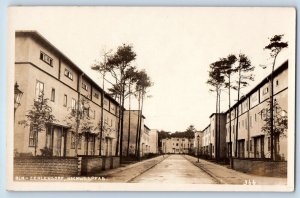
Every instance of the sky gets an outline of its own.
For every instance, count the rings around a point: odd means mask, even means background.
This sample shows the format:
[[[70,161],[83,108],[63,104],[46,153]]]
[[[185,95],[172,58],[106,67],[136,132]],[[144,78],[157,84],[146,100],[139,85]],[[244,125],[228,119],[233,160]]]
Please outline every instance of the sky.
[[[276,34],[284,34],[284,40],[289,42],[290,47],[281,53],[277,61],[278,65],[287,59],[293,58],[294,50],[293,46],[295,33],[295,14],[293,9],[285,8],[205,8],[187,7],[183,8],[177,7],[170,8],[166,7],[113,7],[70,7],[26,8],[11,9],[9,14],[10,33],[16,30],[36,30],[68,57],[85,72],[97,82],[101,82],[99,74],[89,69],[95,60],[101,58],[103,49],[111,49],[116,52],[117,47],[124,43],[131,44],[137,55],[136,60],[132,63],[139,69],[146,69],[154,85],[148,90],[151,97],[145,99],[143,113],[146,118],[145,122],[149,128],[174,132],[179,131],[184,131],[189,125],[193,124],[197,130],[203,130],[209,123],[209,117],[215,110],[215,93],[208,92],[210,88],[206,83],[208,76],[209,65],[220,58],[232,54],[244,53],[248,56],[255,67],[255,81],[251,82],[249,87],[241,91],[245,94],[256,85],[269,73],[272,60],[269,56],[269,52],[263,49],[268,43],[268,39]],[[228,108],[228,95],[224,92],[221,99],[221,110],[225,112]],[[236,93],[232,91],[232,103],[236,98]],[[137,103],[134,99],[133,109],[137,109]],[[270,66],[264,70],[260,65]],[[106,83],[107,88],[110,83]]]

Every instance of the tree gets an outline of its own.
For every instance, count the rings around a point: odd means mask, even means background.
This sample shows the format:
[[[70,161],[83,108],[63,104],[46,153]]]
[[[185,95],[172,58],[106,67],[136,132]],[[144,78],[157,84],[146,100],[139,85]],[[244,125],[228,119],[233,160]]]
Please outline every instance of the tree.
[[[139,160],[140,156],[140,151],[141,133],[141,121],[143,113],[143,105],[144,99],[147,93],[147,89],[153,85],[150,78],[146,72],[145,70],[142,70],[136,73],[136,90],[138,97],[138,123],[136,141],[136,154]]]
[[[134,94],[134,93],[131,88],[133,83],[135,83],[137,82],[137,78],[138,72],[137,72],[135,67],[130,67],[125,73],[125,78],[128,85],[128,92],[127,94],[129,98],[129,107],[128,126],[128,134],[127,145],[127,149],[126,153],[128,157],[129,155],[130,144],[131,128],[131,95]]]
[[[228,88],[228,98],[229,114],[229,153],[229,158],[233,157],[232,156],[232,140],[231,133],[232,135],[231,118],[231,88],[233,87],[232,84],[231,80],[232,76],[236,71],[235,67],[234,69],[234,64],[236,63],[237,59],[235,55],[230,54],[225,58],[221,59],[222,63],[221,72],[223,73],[227,80],[225,82],[225,88]]]
[[[91,67],[91,69],[99,72],[102,76],[102,82],[101,101],[101,112],[100,121],[98,127],[99,130],[100,128],[99,139],[99,156],[103,155],[102,154],[102,139],[104,128],[105,128],[103,124],[104,123],[103,116],[104,106],[103,108],[104,94],[104,88],[105,90],[104,83],[105,77],[107,72],[112,72],[113,70],[113,69],[112,65],[108,65],[107,62],[107,58],[111,52],[111,50],[107,51],[103,51],[103,60],[101,61],[96,61]]]
[[[64,121],[69,128],[70,132],[71,131],[74,138],[75,155],[77,155],[78,151],[78,147],[79,141],[81,136],[84,136],[87,142],[85,150],[88,152],[88,142],[89,136],[95,127],[92,120],[91,119],[89,114],[90,108],[88,100],[84,98],[81,98],[77,103],[77,105],[73,104],[73,106],[69,107],[68,108],[69,113],[67,115],[64,120]],[[78,120],[80,120],[80,123],[78,123]]]
[[[136,59],[136,54],[133,50],[133,48],[131,45],[127,45],[123,44],[122,46],[118,47],[117,51],[111,56],[107,59],[107,66],[111,67],[110,73],[116,80],[114,87],[118,88],[120,100],[119,116],[118,131],[118,136],[116,148],[116,156],[118,153],[119,147],[120,149],[120,159],[122,162],[122,152],[123,136],[123,132],[124,110],[125,93],[126,85],[126,81],[125,76],[126,70],[130,68],[131,65],[130,65],[132,61]],[[118,145],[119,143],[120,141],[120,146]]]
[[[216,145],[215,150],[218,151],[218,144],[217,142],[219,134],[220,129],[217,130],[217,123],[220,122],[219,114],[220,112],[220,104],[221,88],[224,84],[225,80],[224,76],[222,73],[222,66],[223,62],[224,61],[220,60],[210,64],[209,77],[207,83],[215,89],[209,89],[211,90],[209,91],[216,92],[216,120],[217,118],[216,122],[215,127],[216,125]],[[216,157],[218,161],[218,152],[216,152]],[[219,126],[220,128],[220,123]]]
[[[287,131],[288,127],[288,122],[287,111],[282,109],[279,105],[276,99],[273,103],[273,108],[271,108],[271,104],[272,105],[270,100],[268,100],[267,103],[267,108],[262,112],[263,116],[264,125],[261,129],[264,133],[271,137],[272,135],[274,138],[274,152],[275,160],[277,160],[279,156],[278,157],[277,148],[277,138],[279,142],[279,137],[281,136],[285,136],[285,132]],[[273,125],[271,125],[271,122],[273,122]],[[274,117],[272,119],[271,115],[272,116]]]
[[[184,135],[186,136],[189,142],[188,145],[189,146],[188,148],[188,152],[189,154],[191,150],[190,145],[190,140],[194,138],[195,136],[196,130],[194,126],[195,125],[190,125],[186,130]]]
[[[37,156],[38,134],[41,132],[45,131],[47,125],[51,124],[56,121],[55,117],[52,113],[52,109],[48,104],[48,98],[44,98],[44,94],[45,93],[41,92],[38,97],[38,99],[33,99],[33,104],[30,109],[25,116],[26,116],[26,119],[19,122],[20,125],[24,125],[24,127],[25,127],[29,126],[31,131],[32,133],[33,131],[34,143],[33,141],[34,147],[34,156]]]
[[[273,91],[274,71],[275,66],[277,57],[278,55],[283,49],[288,47],[288,43],[287,42],[283,42],[282,39],[284,35],[275,35],[271,38],[270,39],[270,43],[266,46],[263,48],[270,51],[270,57],[273,58],[272,69],[270,79],[271,88],[270,97],[270,108],[273,109],[274,107],[273,102]],[[274,161],[276,157],[273,152],[274,152],[274,124],[273,119],[274,119],[273,115],[273,111],[270,111],[270,118],[271,118],[270,122],[270,126],[271,132],[270,131],[271,139],[271,159],[274,159]]]
[[[245,54],[241,53],[240,53],[238,57],[238,64],[236,68],[236,71],[238,75],[237,77],[236,86],[232,87],[236,90],[237,90],[237,104],[239,104],[241,92],[241,89],[246,87],[249,85],[249,81],[253,81],[254,80],[254,76],[251,72],[253,71],[255,67],[253,66],[252,65],[250,60]],[[237,106],[236,113],[236,123],[235,128],[236,126],[235,145],[235,157],[239,156],[238,155],[238,134],[239,126],[238,128],[239,122],[239,106]]]

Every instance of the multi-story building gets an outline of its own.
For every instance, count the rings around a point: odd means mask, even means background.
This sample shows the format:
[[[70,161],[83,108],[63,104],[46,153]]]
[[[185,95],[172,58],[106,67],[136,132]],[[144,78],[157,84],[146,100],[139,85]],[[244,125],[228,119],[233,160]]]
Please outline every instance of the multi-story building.
[[[263,132],[262,128],[265,124],[264,120],[269,107],[268,102],[270,98],[271,91],[270,74],[249,92],[241,98],[239,102],[232,106],[232,108],[226,112],[227,117],[226,126],[226,139],[228,150],[229,152],[230,142],[232,143],[232,156],[243,158],[270,158],[271,140],[270,135]],[[274,114],[286,114],[288,109],[288,61],[286,61],[274,71],[274,102],[278,103],[278,108],[274,109]],[[278,153],[277,158],[281,158],[283,160],[287,159],[287,134],[282,134],[284,135],[275,137],[277,145],[275,145]],[[238,133],[236,139],[236,127],[238,124]],[[231,124],[231,141],[230,138],[230,122]],[[231,123],[229,118],[229,113],[231,113]],[[238,117],[238,123],[236,122]]]
[[[223,159],[226,157],[226,144],[225,140],[226,136],[225,129],[225,114],[223,113],[212,113],[210,117],[210,123],[203,131],[202,149],[202,153],[206,156],[210,158]]]
[[[165,153],[182,154],[186,154],[191,152],[194,148],[194,139],[191,139],[183,137],[179,138],[180,137],[170,137],[172,138],[164,139],[162,141],[162,152]]]
[[[208,157],[212,158],[212,143],[210,142],[213,142],[210,128],[210,123],[203,131],[202,141],[201,154]]]
[[[23,94],[20,104],[15,113],[14,140],[14,145],[15,153],[21,153],[34,154],[36,149],[36,154],[41,155],[42,149],[46,149],[50,150],[53,156],[75,156],[75,142],[78,142],[78,155],[99,155],[101,150],[101,155],[115,155],[117,142],[118,116],[118,103],[101,89],[98,85],[67,57],[46,39],[38,33],[34,31],[17,31],[15,35],[15,80]],[[55,121],[47,126],[45,130],[40,132],[34,131],[32,127],[25,127],[19,124],[21,121],[26,119],[26,115],[31,108],[33,104],[42,94],[44,98],[49,98],[48,104],[52,109],[52,113],[55,117]],[[83,99],[87,102],[84,110],[89,118],[89,123],[92,125],[90,130],[86,131],[82,131],[80,125],[78,130],[79,142],[74,138],[77,137],[76,130],[67,123],[71,121],[69,116],[80,108],[78,101]],[[103,113],[104,131],[102,132],[101,147],[100,146],[100,128],[96,129],[100,122],[102,109]],[[103,108],[100,104],[103,95]]]
[[[150,130],[151,132],[150,128],[148,128],[145,124],[144,126],[144,131],[141,136],[141,140],[140,155],[142,157],[150,153]]]
[[[154,129],[151,129],[149,135],[150,140],[149,141],[150,149],[150,153],[158,154],[159,153],[158,148],[158,130]]]
[[[197,131],[195,132],[194,145],[194,154],[198,156],[199,155],[201,154],[203,139],[203,135],[204,135],[203,131]]]
[[[146,128],[144,124],[145,116],[141,115],[139,110],[127,110],[125,111],[124,112],[124,118],[123,123],[124,121],[123,128],[123,145],[122,143],[123,156],[127,156],[127,152],[128,150],[128,155],[135,155],[136,149],[136,145],[138,144],[138,140],[139,138],[137,134],[138,134],[138,123],[139,119],[137,118],[140,116],[140,127],[141,132],[140,143],[140,156],[144,155],[145,148],[149,146],[149,144],[145,144],[147,137],[149,140],[149,133],[148,128]],[[147,134],[144,133],[146,132]]]

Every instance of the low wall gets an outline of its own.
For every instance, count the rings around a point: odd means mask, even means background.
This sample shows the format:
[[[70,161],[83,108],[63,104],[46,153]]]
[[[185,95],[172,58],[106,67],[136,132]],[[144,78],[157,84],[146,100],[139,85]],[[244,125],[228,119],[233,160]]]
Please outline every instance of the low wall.
[[[112,163],[111,168],[113,169],[119,167],[120,167],[120,157],[112,157]]]
[[[14,176],[62,176],[60,177],[77,176],[78,174],[78,159],[74,157],[15,157],[14,160]]]
[[[251,159],[247,158],[247,159],[234,158],[233,161],[233,169],[243,172],[262,176],[282,177],[287,177],[287,162],[285,161],[275,161],[267,160],[255,159]]]
[[[81,159],[81,175],[90,175],[101,172],[102,171],[103,163],[103,158],[98,156],[82,156]]]
[[[104,170],[110,170],[108,169],[116,168],[120,166],[120,157],[108,156],[110,157],[102,156],[80,156],[81,158],[81,175],[93,175],[99,173]]]

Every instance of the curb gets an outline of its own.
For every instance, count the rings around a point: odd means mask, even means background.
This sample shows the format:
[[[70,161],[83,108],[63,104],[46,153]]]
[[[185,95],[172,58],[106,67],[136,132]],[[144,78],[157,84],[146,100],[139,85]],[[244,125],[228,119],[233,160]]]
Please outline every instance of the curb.
[[[163,161],[169,157],[169,156],[165,157],[164,157],[159,161],[148,168],[144,170],[135,176],[124,182],[128,183],[132,183],[130,182],[132,181],[139,176],[151,169],[155,167],[155,166]]]
[[[212,172],[203,167],[200,163],[199,161],[199,163],[195,162],[190,159],[189,159],[185,156],[183,157],[195,166],[202,170],[215,180],[217,183],[218,184],[228,184],[222,179],[221,179],[213,174]]]

